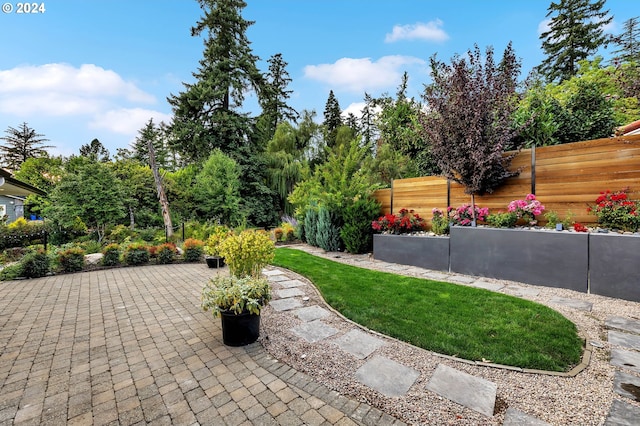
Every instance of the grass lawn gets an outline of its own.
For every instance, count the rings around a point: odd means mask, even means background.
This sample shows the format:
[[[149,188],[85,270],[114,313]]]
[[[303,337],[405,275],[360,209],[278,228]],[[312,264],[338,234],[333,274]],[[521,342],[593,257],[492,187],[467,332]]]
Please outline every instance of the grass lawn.
[[[489,360],[496,363],[526,368],[559,371],[567,371],[580,361],[583,343],[577,334],[575,325],[559,313],[543,305],[506,295],[475,288],[375,271],[351,266],[314,256],[299,250],[278,247],[273,264],[289,269],[306,277],[316,285],[327,302],[346,317],[368,328],[428,350],[471,360]]]

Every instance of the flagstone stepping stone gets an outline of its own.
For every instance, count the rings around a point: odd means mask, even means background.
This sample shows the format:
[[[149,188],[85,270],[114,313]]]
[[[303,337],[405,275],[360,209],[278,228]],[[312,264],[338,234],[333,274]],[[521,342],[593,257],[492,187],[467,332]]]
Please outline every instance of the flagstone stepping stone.
[[[446,281],[449,277],[449,275],[435,272],[426,272],[428,273],[423,273],[422,276],[426,278],[438,281]]]
[[[636,335],[617,331],[611,330],[608,333],[608,341],[612,344],[640,351],[640,335]]]
[[[471,285],[474,287],[480,288],[492,291],[498,291],[504,288],[504,285],[501,284],[484,281],[479,280],[474,282]]]
[[[290,329],[294,333],[305,340],[310,343],[314,343],[327,338],[339,332],[338,330],[326,324],[319,320],[309,322],[306,322]]]
[[[494,414],[496,396],[497,392],[497,385],[487,380],[473,376],[469,374],[455,369],[442,364],[439,364],[427,385],[427,389],[455,402],[490,417]]]
[[[420,375],[418,371],[381,356],[374,356],[356,371],[356,377],[359,382],[389,397],[404,396]]]
[[[324,318],[330,315],[329,311],[317,305],[305,307],[298,309],[292,312],[297,316],[303,321],[308,322]]]
[[[592,309],[593,304],[592,303],[575,299],[557,297],[553,297],[550,301],[552,303],[564,306],[583,311],[590,312]]]
[[[532,288],[519,286],[515,286],[511,285],[506,288],[506,290],[512,292],[515,296],[522,297],[535,297],[539,295],[539,290]]]
[[[505,419],[502,426],[551,426],[550,424],[539,419],[514,408],[508,408],[505,414]]]
[[[640,419],[640,408],[618,400],[614,400],[608,416],[603,426],[619,426],[623,425],[634,426],[638,425],[638,419]]]
[[[269,305],[273,307],[277,311],[285,311],[290,310],[301,307],[303,303],[299,299],[291,298],[272,300]]]
[[[305,284],[301,281],[296,279],[290,280],[292,279],[289,279],[281,281],[278,283],[281,287],[286,288],[290,288],[303,286]]]
[[[616,371],[614,378],[614,391],[620,395],[624,397],[629,398],[637,402],[640,402],[640,377],[624,373],[625,372]]]
[[[397,271],[403,271],[408,268],[405,266],[398,265],[394,264],[390,264],[387,266],[385,266],[385,268],[390,270]]]
[[[284,272],[280,270],[275,269],[273,270],[262,270],[262,273],[267,276],[273,276],[282,275],[286,274]]]
[[[276,290],[275,293],[276,296],[281,299],[290,298],[298,296],[304,296],[305,293],[301,290],[297,288],[288,288],[284,289]]]
[[[456,283],[470,284],[477,280],[476,279],[476,278],[468,276],[461,276],[463,275],[458,276],[454,275],[455,276],[449,276],[448,279],[449,281],[458,282]]]
[[[267,280],[271,282],[282,282],[290,280],[286,275],[270,275],[272,276],[267,276]]]
[[[636,352],[632,351],[617,349],[612,349],[611,354],[611,359],[610,363],[621,368],[640,373],[640,352]]]
[[[384,345],[384,341],[358,329],[354,329],[334,340],[335,343],[344,351],[354,356],[359,359],[364,359],[380,347]]]
[[[605,324],[608,328],[612,328],[640,335],[640,321],[626,318],[622,317],[611,317],[606,320]]]

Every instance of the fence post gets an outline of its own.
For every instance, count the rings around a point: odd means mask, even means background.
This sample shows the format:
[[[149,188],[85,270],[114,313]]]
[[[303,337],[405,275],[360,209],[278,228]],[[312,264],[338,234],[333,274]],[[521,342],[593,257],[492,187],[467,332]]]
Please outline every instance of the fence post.
[[[181,225],[182,231],[182,240],[184,243],[185,237],[185,225],[183,221]]]
[[[394,179],[391,179],[390,198],[390,214],[393,214],[393,201],[394,183]]]
[[[168,242],[168,228],[166,224],[165,227],[165,243]]]
[[[536,176],[535,172],[536,160],[536,147],[535,143],[534,143],[531,149],[531,194],[536,194]]]
[[[48,233],[45,229],[44,234],[44,239],[43,243],[44,247],[44,251],[47,252],[48,237]]]

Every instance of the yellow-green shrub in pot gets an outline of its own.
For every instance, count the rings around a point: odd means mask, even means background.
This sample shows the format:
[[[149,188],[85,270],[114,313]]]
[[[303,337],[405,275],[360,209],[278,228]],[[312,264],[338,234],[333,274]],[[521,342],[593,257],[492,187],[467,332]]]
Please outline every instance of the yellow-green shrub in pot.
[[[224,258],[220,253],[220,245],[225,239],[234,234],[234,231],[223,225],[215,225],[212,232],[207,239],[204,246],[205,256],[205,261],[210,268],[216,268],[223,267],[225,264]]]
[[[275,252],[275,246],[265,231],[246,230],[236,235],[230,235],[219,244],[219,254],[224,257],[229,266],[230,276],[218,276],[213,279],[202,289],[202,307],[205,311],[211,310],[215,316],[221,316],[224,344],[231,346],[241,346],[255,342],[259,335],[260,313],[262,309],[271,299],[271,288],[269,282],[261,276],[261,270],[273,259]]]

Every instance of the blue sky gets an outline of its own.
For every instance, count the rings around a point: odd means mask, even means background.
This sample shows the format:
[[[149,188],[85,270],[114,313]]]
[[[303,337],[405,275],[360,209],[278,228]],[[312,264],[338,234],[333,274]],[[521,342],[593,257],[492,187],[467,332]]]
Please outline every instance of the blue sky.
[[[8,1],[14,11],[0,14],[0,132],[25,122],[49,139],[53,155],[77,154],[80,146],[97,137],[114,155],[117,148],[128,147],[144,124],[153,117],[155,122],[170,121],[172,112],[165,98],[182,90],[182,82],[190,82],[202,55],[203,39],[190,36],[190,29],[202,14],[196,0],[44,0],[45,13],[17,14],[18,2]],[[329,90],[333,89],[342,109],[357,113],[365,92],[377,97],[384,92],[394,94],[404,71],[409,73],[409,95],[419,97],[424,84],[429,83],[428,60],[436,52],[439,59],[447,61],[456,53],[463,54],[476,43],[483,49],[493,45],[498,59],[508,42],[512,41],[517,55],[522,61],[522,78],[543,59],[539,35],[544,27],[549,0],[474,0],[248,0],[243,17],[256,22],[247,32],[262,71],[267,70],[266,59],[279,52],[288,65],[293,93],[289,104],[298,110],[316,110],[320,121]],[[606,5],[615,19],[607,30],[618,35],[625,20],[638,15],[636,2],[629,0],[608,0]],[[255,98],[248,97],[245,108],[256,111]]]

